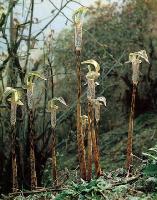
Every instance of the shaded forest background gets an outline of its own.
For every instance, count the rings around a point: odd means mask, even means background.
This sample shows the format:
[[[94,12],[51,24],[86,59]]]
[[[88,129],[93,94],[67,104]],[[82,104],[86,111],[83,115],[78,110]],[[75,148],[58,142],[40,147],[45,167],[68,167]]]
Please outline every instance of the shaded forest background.
[[[11,143],[10,111],[9,104],[2,103],[2,96],[7,85],[21,90],[24,106],[18,108],[17,119],[17,145],[16,145],[18,169],[18,177],[21,187],[29,188],[30,183],[29,179],[28,140],[29,142],[28,110],[26,102],[26,91],[23,89],[25,77],[29,70],[40,70],[48,80],[44,81],[35,80],[35,93],[33,111],[34,115],[35,133],[35,151],[36,157],[37,177],[39,186],[49,184],[49,180],[45,171],[48,167],[51,154],[51,144],[50,117],[46,110],[48,100],[55,96],[62,96],[69,106],[65,109],[61,109],[57,116],[57,126],[56,130],[57,142],[57,156],[59,165],[60,173],[66,168],[74,170],[77,168],[78,162],[76,155],[76,96],[77,92],[76,77],[76,65],[74,49],[74,27],[62,30],[56,38],[52,29],[47,38],[45,36],[43,44],[39,44],[40,40],[39,35],[33,35],[31,32],[33,25],[38,22],[33,21],[33,16],[29,15],[30,21],[26,24],[13,16],[13,11],[19,1],[14,1],[11,3],[8,1],[10,8],[6,14],[5,23],[1,24],[0,28],[4,51],[1,53],[0,70],[0,192],[4,193],[10,190],[11,186]],[[99,1],[89,8],[83,28],[83,48],[81,60],[95,59],[101,65],[101,76],[98,81],[100,85],[97,88],[97,94],[105,96],[107,100],[107,107],[102,109],[100,125],[100,140],[102,168],[106,170],[119,166],[124,166],[126,152],[127,130],[128,114],[130,110],[130,105],[132,88],[131,77],[131,66],[125,63],[128,59],[129,53],[145,49],[149,57],[150,65],[143,63],[142,65],[136,101],[135,140],[135,155],[141,157],[141,153],[145,150],[155,145],[157,136],[157,118],[156,114],[157,110],[157,0],[126,0],[120,5],[113,3],[104,3]],[[86,104],[85,100],[86,94],[85,76],[86,70],[82,65],[82,100],[84,115],[86,112]],[[6,23],[10,23],[10,32],[6,31]],[[26,51],[21,51],[21,46],[26,44]],[[64,15],[67,20],[73,20]],[[12,15],[12,19],[8,17]],[[26,32],[22,31],[26,28]]]

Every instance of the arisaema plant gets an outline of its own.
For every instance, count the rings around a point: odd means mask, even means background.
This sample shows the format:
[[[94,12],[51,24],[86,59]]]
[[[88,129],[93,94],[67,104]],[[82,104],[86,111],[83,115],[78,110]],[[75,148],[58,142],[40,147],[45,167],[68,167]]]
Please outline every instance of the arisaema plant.
[[[87,64],[88,66],[88,70],[89,70],[86,76],[88,86],[87,91],[87,96],[88,100],[93,99],[95,99],[95,88],[97,83],[96,81],[100,75],[99,70],[100,72],[100,67],[98,63],[95,60],[91,59],[92,60],[88,60],[81,63],[82,64]],[[94,70],[92,70],[92,67],[94,67]]]
[[[98,125],[100,118],[100,110],[102,105],[105,106],[106,106],[106,98],[102,96],[103,97],[97,97],[96,99],[92,99],[92,107],[93,105],[94,112],[91,113],[95,116],[92,116],[92,118],[94,121],[92,124],[93,128],[92,126],[92,137],[93,153],[94,161],[95,165],[96,177],[99,177],[102,173],[100,163],[100,153],[98,139]],[[95,119],[95,120],[93,119],[94,117]]]
[[[33,119],[33,94],[35,83],[33,82],[35,78],[39,78],[43,80],[47,80],[45,78],[40,72],[36,71],[30,71],[25,77],[25,84],[24,88],[27,90],[27,99],[29,111],[29,132],[30,154],[30,159],[31,183],[31,189],[35,189],[37,186],[36,166],[35,161],[34,143],[35,132],[34,128]]]
[[[95,60],[91,59],[80,63],[82,64],[86,64],[88,68],[88,72],[86,76],[88,87],[87,85],[87,90],[88,108],[88,141],[87,158],[87,166],[88,170],[87,175],[87,180],[90,181],[92,177],[92,148],[94,148],[94,152],[98,152],[98,148],[96,144],[95,129],[95,125],[94,110],[94,106],[93,102],[95,99],[95,93],[96,81],[100,75],[100,67],[98,63]],[[95,156],[94,154],[94,158],[96,158]],[[94,143],[94,147],[93,145]],[[97,169],[96,171],[98,171]]]
[[[56,116],[57,112],[57,111],[59,108],[59,107],[58,103],[63,105],[66,106],[67,106],[66,102],[65,101],[62,97],[54,97],[54,98],[48,101],[48,109],[47,111],[51,113],[51,119],[52,135],[52,177],[53,175],[54,186],[57,186],[58,185],[57,170],[56,152],[56,141],[55,130],[57,122]]]
[[[132,81],[133,87],[132,94],[131,107],[129,119],[128,133],[127,150],[127,157],[126,166],[128,171],[127,176],[131,175],[130,174],[132,162],[132,158],[133,152],[132,154],[133,136],[134,119],[135,107],[135,101],[137,86],[139,82],[140,68],[140,63],[142,63],[142,59],[149,63],[148,57],[146,51],[144,50],[142,50],[137,52],[131,53],[129,55],[129,61],[126,63],[131,63],[132,65]]]
[[[16,128],[15,130],[16,120],[17,106],[22,105],[23,105],[22,101],[20,100],[21,96],[20,92],[18,90],[11,87],[7,87],[4,92],[3,97],[3,101],[9,101],[11,105],[11,115],[10,119],[11,125],[11,129],[12,145],[11,149],[12,153],[12,186],[13,192],[17,192],[18,188],[18,180],[17,167],[16,154],[15,150],[16,136]]]
[[[40,72],[36,71],[32,71],[28,73],[25,77],[25,84],[24,88],[27,89],[27,95],[28,105],[29,109],[32,109],[33,103],[33,94],[35,82],[34,84],[33,80],[34,82],[34,78],[39,78],[43,80],[47,80],[46,79]]]
[[[77,77],[77,137],[78,153],[79,157],[80,169],[81,178],[85,180],[86,180],[86,173],[85,156],[84,152],[81,148],[84,142],[83,135],[82,137],[81,130],[81,118],[80,120],[81,114],[81,63],[80,58],[82,47],[82,27],[84,15],[86,13],[87,9],[86,7],[81,7],[74,12],[73,17],[74,24],[75,28],[75,49],[76,59]],[[82,155],[83,153],[83,157]]]
[[[88,10],[86,7],[81,7],[75,11],[73,15],[73,19],[75,28],[75,47],[76,51],[81,51],[82,47],[82,30],[83,20],[84,16]]]

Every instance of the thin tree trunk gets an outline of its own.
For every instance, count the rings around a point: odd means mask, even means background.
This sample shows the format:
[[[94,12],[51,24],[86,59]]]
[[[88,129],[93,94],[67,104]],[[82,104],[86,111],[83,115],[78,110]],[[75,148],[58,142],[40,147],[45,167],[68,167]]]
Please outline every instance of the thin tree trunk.
[[[87,155],[87,165],[88,171],[87,176],[87,180],[90,181],[92,177],[92,129],[91,118],[92,106],[90,100],[88,103],[88,140]]]
[[[17,192],[18,188],[18,184],[17,173],[17,167],[16,154],[15,149],[16,133],[15,126],[13,126],[11,127],[12,137],[12,188],[13,192]]]
[[[15,39],[14,30],[13,18],[14,14],[13,13],[13,8],[10,13],[10,48],[11,52],[10,53],[12,54],[10,58],[8,67],[7,72],[7,85],[13,87],[17,86],[16,85],[17,78],[16,73],[15,67],[13,65],[14,60],[13,55],[16,52],[13,52],[14,43]],[[10,7],[13,3],[13,1],[11,0],[9,1],[9,5]]]
[[[57,161],[56,156],[56,143],[55,130],[56,129],[52,128],[52,174],[54,182],[54,184],[55,188],[58,184],[57,171],[57,162],[56,159]]]
[[[127,150],[127,158],[126,167],[128,171],[127,177],[128,176],[129,176],[131,168],[132,162],[132,151],[133,135],[134,118],[135,108],[135,103],[136,91],[137,87],[134,83],[133,86],[132,96],[131,105],[131,109],[129,119],[128,134]]]
[[[77,92],[78,90],[77,99],[77,137],[78,153],[79,158],[80,174],[82,179],[86,180],[86,171],[85,154],[84,143],[84,139],[81,129],[81,119],[80,121],[81,113],[81,68],[80,55],[80,51],[76,51],[76,57],[77,73],[77,88],[78,86]]]
[[[34,136],[33,121],[33,113],[31,109],[29,112],[29,117],[30,133],[30,160],[31,176],[31,187],[32,191],[34,189],[36,189],[37,185],[37,178],[36,173],[35,158],[34,143]]]

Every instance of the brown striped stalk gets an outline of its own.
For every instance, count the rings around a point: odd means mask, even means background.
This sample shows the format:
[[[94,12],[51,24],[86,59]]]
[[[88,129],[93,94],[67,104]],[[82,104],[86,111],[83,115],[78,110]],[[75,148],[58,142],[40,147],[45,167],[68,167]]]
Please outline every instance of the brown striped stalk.
[[[16,133],[15,127],[16,121],[16,115],[17,107],[17,103],[13,102],[11,102],[11,115],[10,119],[11,123],[12,141],[12,188],[13,192],[17,192],[18,188],[17,170],[16,151],[15,153]]]
[[[82,179],[86,180],[86,168],[84,148],[84,137],[81,130],[81,75],[80,70],[81,72],[80,67],[81,66],[80,59],[80,52],[77,51],[76,53],[77,67],[77,88],[78,86],[77,93],[78,91],[77,98],[77,138],[78,152],[79,160],[80,170],[80,174]]]
[[[34,144],[34,136],[35,138],[34,134],[33,119],[33,112],[30,108],[29,113],[29,124],[30,134],[29,138],[30,146],[30,165],[31,181],[31,188],[32,190],[37,188],[37,182],[36,167],[35,155]]]
[[[97,151],[97,158],[99,164],[100,162],[100,155],[99,140],[98,136],[99,130],[99,122],[96,122],[95,131],[95,139],[96,137],[95,141],[96,139]],[[99,177],[102,175],[102,171],[100,163],[96,169],[96,176]]]
[[[52,128],[52,174],[55,188],[58,184],[57,170],[57,166],[56,151],[56,141],[55,130],[56,129]]]
[[[101,174],[100,157],[100,153],[98,141],[98,125],[100,118],[100,109],[101,105],[107,106],[106,105],[106,98],[102,96],[103,97],[99,97],[96,99],[92,100],[93,107],[92,114],[92,134],[93,150],[94,159],[96,175],[98,178]]]
[[[91,101],[88,101],[88,136],[87,151],[87,181],[90,181],[92,177],[92,125],[91,123],[92,119],[92,115],[91,117],[92,113],[92,106]]]
[[[95,166],[95,168],[96,176],[99,177],[101,173],[100,160],[99,150],[97,142],[97,136],[95,130],[95,122],[94,107],[92,110],[92,119],[91,123],[92,129],[92,135],[93,151],[93,155]]]
[[[76,59],[77,75],[77,139],[78,153],[79,161],[80,171],[80,175],[82,179],[86,180],[86,163],[83,161],[85,161],[84,152],[83,144],[84,142],[83,136],[81,130],[81,119],[80,121],[81,115],[81,68],[80,55],[81,51],[76,45]]]
[[[32,112],[33,104],[33,91],[34,83],[27,85],[27,96],[29,111],[29,127],[30,133],[29,137],[30,153],[29,157],[30,159],[30,165],[31,181],[31,190],[36,189],[37,187],[37,183],[36,166],[35,155],[34,142],[35,132],[34,134],[33,119],[33,110]]]
[[[81,117],[81,132],[80,137],[83,137],[78,139],[79,141],[81,153],[80,151],[80,158],[81,168],[79,168],[83,171],[81,171],[82,177],[85,181],[86,179],[86,153],[85,149],[84,140],[86,129],[88,117],[84,115],[82,116]]]
[[[134,119],[135,107],[135,103],[136,91],[137,87],[134,83],[133,85],[132,98],[131,103],[131,107],[129,119],[128,134],[127,149],[127,161],[126,165],[128,172],[127,176],[129,176],[131,168],[132,162],[132,149],[133,139],[133,135]]]
[[[87,180],[90,181],[92,177],[92,157],[93,159],[92,152],[93,147],[92,136],[94,127],[93,120],[93,110],[92,99],[95,99],[95,83],[94,79],[89,79],[86,75],[88,87],[87,86],[87,91],[88,107],[88,142],[87,146],[88,144],[87,151],[87,168],[88,166]]]
[[[13,125],[11,126],[12,138],[12,190],[13,192],[17,192],[18,190],[18,180],[17,175],[18,177],[17,172],[17,167],[16,154],[15,150],[16,134],[15,125]]]
[[[56,112],[58,108],[58,107],[54,105],[54,107],[52,107],[50,111],[51,111],[51,123],[52,129],[51,127],[52,131],[52,176],[54,183],[55,188],[58,184],[57,170],[57,166],[56,151],[56,138],[55,134],[56,120]]]
[[[130,176],[131,169],[133,158],[132,160],[133,152],[132,154],[133,138],[133,134],[134,122],[135,106],[135,102],[137,86],[139,81],[139,73],[140,75],[139,67],[141,62],[143,62],[139,59],[142,58],[149,63],[147,55],[145,50],[140,50],[142,51],[131,53],[129,55],[129,62],[133,63],[132,64],[132,77],[133,87],[132,91],[131,108],[129,118],[128,132],[127,149],[127,154],[126,167],[128,171],[127,176]]]

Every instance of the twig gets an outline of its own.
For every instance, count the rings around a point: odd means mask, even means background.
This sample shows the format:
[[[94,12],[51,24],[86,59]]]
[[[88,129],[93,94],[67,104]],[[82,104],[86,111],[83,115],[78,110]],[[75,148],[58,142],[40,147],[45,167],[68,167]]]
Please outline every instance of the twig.
[[[35,38],[36,38],[49,26],[55,19],[60,13],[68,4],[69,2],[70,4],[71,0],[68,0],[58,11],[52,19],[38,32],[34,37]]]

